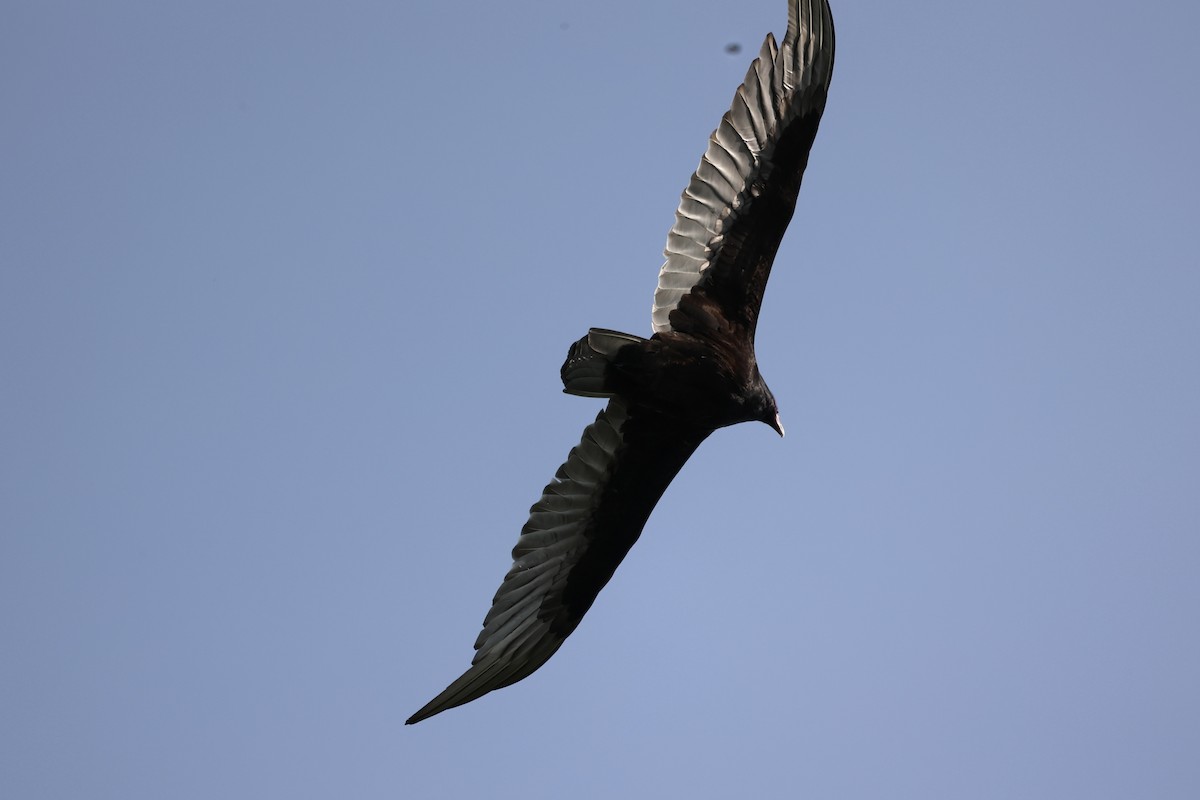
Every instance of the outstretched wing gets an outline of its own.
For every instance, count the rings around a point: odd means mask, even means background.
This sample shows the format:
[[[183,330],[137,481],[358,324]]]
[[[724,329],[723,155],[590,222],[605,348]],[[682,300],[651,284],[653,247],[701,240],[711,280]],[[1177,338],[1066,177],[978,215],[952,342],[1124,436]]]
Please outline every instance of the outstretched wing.
[[[633,408],[614,398],[590,425],[531,511],[513,552],[514,562],[497,592],[475,645],[476,653],[469,670],[407,721],[409,725],[525,678],[547,661],[575,628],[639,536],[648,517],[664,490],[708,433],[680,429],[678,425]]]
[[[777,248],[794,210],[801,180],[825,103],[834,61],[834,34],[831,14],[826,0],[789,0],[788,30],[779,48],[770,33],[737,92],[731,107],[710,139],[708,148],[683,195],[664,252],[666,260],[661,269],[652,314],[654,331],[690,330],[697,322],[700,307],[716,304],[725,320],[753,337],[763,293]],[[693,306],[683,299],[693,292],[707,302]]]

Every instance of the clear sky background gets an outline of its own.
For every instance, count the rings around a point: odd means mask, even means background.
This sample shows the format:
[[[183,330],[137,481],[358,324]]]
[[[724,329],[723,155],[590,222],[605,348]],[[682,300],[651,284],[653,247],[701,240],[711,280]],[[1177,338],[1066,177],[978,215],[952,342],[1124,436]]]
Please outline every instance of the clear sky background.
[[[785,0],[256,3],[6,2],[0,15],[0,796],[7,798],[445,798],[1200,798],[1200,113],[1195,2],[833,2],[839,50],[830,99],[792,225],[776,262],[758,333],[760,364],[780,403],[788,437],[751,424],[714,434],[675,481],[624,565],[561,653],[529,680],[410,728],[402,721],[462,672],[525,515],[600,403],[561,394],[558,370],[569,344],[594,325],[649,334],[651,296],[677,199],[765,33],[785,30]]]

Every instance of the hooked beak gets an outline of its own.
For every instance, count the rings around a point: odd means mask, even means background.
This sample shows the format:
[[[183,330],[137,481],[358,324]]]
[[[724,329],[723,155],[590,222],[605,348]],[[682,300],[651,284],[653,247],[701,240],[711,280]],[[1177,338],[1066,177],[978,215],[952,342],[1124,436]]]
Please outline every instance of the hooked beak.
[[[773,422],[768,423],[780,436],[782,438],[786,435],[778,412],[776,412]]]

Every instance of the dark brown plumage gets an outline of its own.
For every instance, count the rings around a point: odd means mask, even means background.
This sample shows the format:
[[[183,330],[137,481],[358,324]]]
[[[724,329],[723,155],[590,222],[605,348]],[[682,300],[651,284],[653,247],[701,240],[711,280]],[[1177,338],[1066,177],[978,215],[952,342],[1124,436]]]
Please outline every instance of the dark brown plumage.
[[[637,539],[659,498],[693,452],[718,427],[759,420],[783,434],[774,398],[759,372],[754,350],[755,329],[765,287],[778,246],[792,216],[803,173],[824,107],[834,60],[834,33],[827,0],[789,0],[788,31],[779,47],[769,34],[683,195],[668,240],[652,313],[654,333],[650,339],[595,328],[571,347],[561,371],[565,392],[609,399],[534,506],[513,551],[513,563],[495,597],[475,646],[477,652],[469,670],[407,721],[413,723],[525,678],[548,660],[577,625]]]

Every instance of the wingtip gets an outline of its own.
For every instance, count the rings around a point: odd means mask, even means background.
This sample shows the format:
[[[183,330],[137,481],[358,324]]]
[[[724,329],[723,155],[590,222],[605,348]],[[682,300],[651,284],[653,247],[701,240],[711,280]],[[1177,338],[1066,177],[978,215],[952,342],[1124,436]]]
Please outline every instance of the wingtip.
[[[406,726],[413,725],[424,720],[439,712],[436,711],[430,711],[428,705],[415,712],[404,723]]]
[[[467,701],[463,699],[456,703],[445,700],[443,693],[409,717],[404,723],[406,726],[413,725]]]

